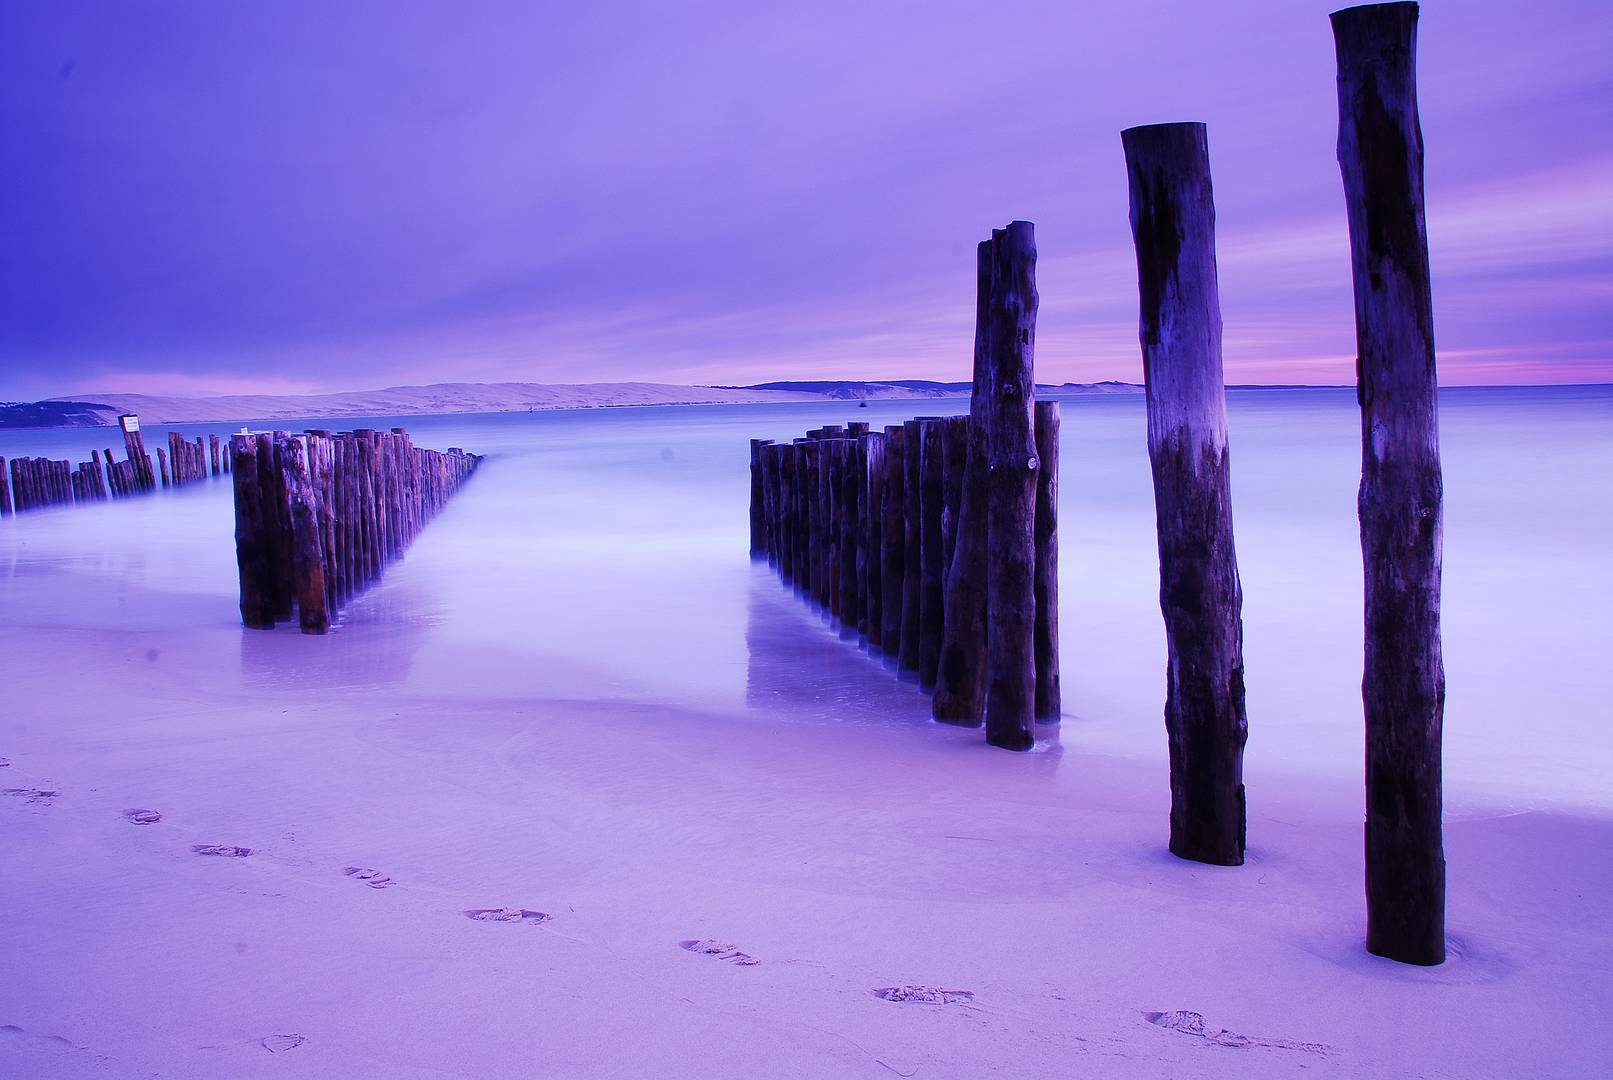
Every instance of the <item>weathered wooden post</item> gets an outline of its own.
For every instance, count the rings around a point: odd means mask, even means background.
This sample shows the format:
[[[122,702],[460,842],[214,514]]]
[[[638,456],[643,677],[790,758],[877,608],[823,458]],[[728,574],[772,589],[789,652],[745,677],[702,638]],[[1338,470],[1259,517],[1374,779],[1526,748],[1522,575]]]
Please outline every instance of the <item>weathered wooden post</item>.
[[[919,669],[921,634],[922,544],[922,506],[921,485],[922,437],[918,419],[904,421],[904,432],[902,508],[904,533],[903,569],[904,575],[902,595],[900,647],[898,662],[900,670],[917,673]]]
[[[989,744],[1024,751],[1034,746],[1035,669],[1034,520],[1037,461],[1033,430],[1035,329],[1038,301],[1035,280],[1036,251],[1032,223],[1017,220],[993,232],[989,386],[984,414],[983,439],[987,469],[987,651],[986,737]]]
[[[268,629],[274,625],[268,528],[270,520],[266,514],[257,457],[262,443],[251,435],[235,435],[230,439],[234,485],[235,530],[240,592],[240,610],[243,624],[250,628]]]
[[[288,502],[291,531],[289,539],[291,551],[292,589],[295,596],[302,633],[323,634],[329,629],[318,518],[318,506],[308,465],[304,441],[298,435],[279,438],[282,482]]]
[[[1035,643],[1036,653],[1036,718],[1045,722],[1058,722],[1062,712],[1058,625],[1058,494],[1060,422],[1060,407],[1057,401],[1038,401],[1035,406],[1035,439],[1039,463],[1034,531],[1036,564],[1035,575],[1036,617]]]
[[[1340,123],[1338,151],[1346,198],[1354,277],[1363,460],[1358,502],[1365,575],[1365,654],[1363,692],[1366,732],[1366,824],[1367,948],[1374,954],[1411,964],[1432,965],[1445,961],[1445,865],[1442,840],[1442,725],[1445,688],[1441,641],[1442,482],[1430,274],[1424,215],[1423,143],[1418,113],[1416,81],[1417,3],[1388,3],[1345,9],[1331,15],[1336,42]]]
[[[843,636],[855,636],[859,633],[864,609],[859,574],[859,548],[863,492],[861,484],[867,468],[861,460],[859,439],[849,435],[841,442],[842,478],[838,502],[840,521],[839,561],[840,596],[838,613]]]
[[[886,436],[882,432],[862,435],[864,470],[864,497],[862,528],[862,541],[859,548],[859,573],[864,605],[861,627],[871,649],[880,649],[882,639],[883,597],[882,573],[883,547],[882,541],[885,455]]]
[[[987,398],[991,391],[993,240],[977,244],[977,296],[972,385],[963,480],[953,558],[947,572],[946,620],[935,694],[932,701],[932,717],[940,722],[973,726],[983,722],[987,683],[986,653],[988,630],[986,613],[987,509],[987,467],[984,437]]]
[[[944,548],[944,420],[929,417],[919,422],[920,567],[919,600],[919,631],[917,671],[921,688],[928,692],[934,689],[941,650],[944,626],[945,569],[943,560]]]
[[[212,476],[217,476],[221,474],[222,469],[220,447],[220,437],[216,434],[210,434],[208,438],[209,442],[209,456]]]
[[[942,585],[944,590],[954,557],[964,478],[967,466],[969,417],[965,414],[945,418],[942,424],[943,461],[942,470]],[[946,603],[943,597],[943,612]]]
[[[138,417],[134,414],[123,414],[118,417],[119,428],[124,437],[126,451],[129,461],[133,463],[137,490],[148,491],[155,489],[155,478],[152,474],[150,459],[145,450]]]
[[[1194,122],[1136,127],[1123,132],[1140,292],[1140,331],[1148,411],[1148,442],[1154,482],[1161,580],[1160,597],[1167,635],[1168,671],[1165,715],[1169,741],[1172,796],[1170,850],[1179,857],[1219,865],[1240,865],[1244,859],[1245,819],[1242,755],[1247,735],[1241,625],[1241,591],[1233,541],[1212,194],[1205,127]]]
[[[7,472],[7,460],[0,455],[0,517],[8,516],[12,512],[10,488]]]
[[[905,500],[905,454],[906,434],[904,424],[884,427],[884,446],[881,481],[880,576],[881,593],[880,602],[881,615],[880,644],[883,654],[894,660],[899,657],[901,646],[906,543],[904,510]]]

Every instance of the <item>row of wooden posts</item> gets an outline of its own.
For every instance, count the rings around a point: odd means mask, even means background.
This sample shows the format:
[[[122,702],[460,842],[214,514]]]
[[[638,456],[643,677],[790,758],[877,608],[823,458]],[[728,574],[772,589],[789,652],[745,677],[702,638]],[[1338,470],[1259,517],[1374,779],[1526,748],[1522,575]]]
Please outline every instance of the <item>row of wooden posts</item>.
[[[932,713],[940,722],[984,726],[988,743],[1021,751],[1034,746],[1036,721],[1057,722],[1061,712],[1057,614],[1059,405],[1034,399],[1035,252],[1031,224],[1017,221],[979,246],[974,389],[968,416],[918,418],[874,433],[865,422],[816,429],[789,443],[751,442],[751,547],[804,595],[933,692]]]
[[[1006,703],[1030,692],[1028,624],[1052,623],[1052,580],[1045,617],[1032,583],[1052,561],[1029,538],[1056,461],[1056,418],[1051,447],[1028,417],[1036,299],[1031,225],[1017,221],[980,246],[974,388],[967,427],[945,420],[887,429],[884,438],[825,429],[789,444],[752,443],[752,545],[809,595],[917,669],[934,687],[937,719],[972,719],[984,672],[990,741],[1019,749],[1030,744],[1028,707],[992,734],[992,702],[1002,687]],[[1413,964],[1439,964],[1445,957],[1440,745],[1445,691],[1440,638],[1442,503],[1430,282],[1423,199],[1423,145],[1415,100],[1416,3],[1387,3],[1347,9],[1332,15],[1338,67],[1339,142],[1354,272],[1363,460],[1358,512],[1365,569],[1366,886],[1368,950]],[[1165,706],[1171,792],[1170,850],[1181,857],[1225,866],[1244,862],[1247,814],[1241,762],[1247,736],[1239,574],[1234,549],[1212,191],[1204,125],[1172,122],[1123,132],[1140,295],[1140,330],[1168,658]],[[864,545],[881,552],[882,587],[893,570],[902,587],[862,592]],[[953,672],[962,671],[969,707],[954,715],[946,707]],[[955,459],[965,444],[971,455],[960,499]],[[895,517],[858,511],[865,492]]]
[[[84,504],[148,493],[161,487],[177,486],[217,476],[229,469],[227,457],[221,454],[220,435],[197,436],[192,443],[176,432],[168,432],[169,449],[157,448],[158,465],[155,469],[143,442],[138,416],[126,415],[119,418],[119,426],[124,438],[126,459],[118,462],[111,448],[92,451],[91,460],[74,466],[71,461],[31,457],[13,458],[9,463],[0,456],[0,516],[53,506]],[[174,465],[170,475],[170,457]]]
[[[398,557],[483,460],[456,447],[444,452],[416,448],[403,427],[388,432],[365,429],[335,434],[324,430],[233,435],[228,454],[234,479],[235,528],[242,623],[251,628],[270,628],[295,616],[303,633],[325,634],[340,606],[379,575],[388,560]]]

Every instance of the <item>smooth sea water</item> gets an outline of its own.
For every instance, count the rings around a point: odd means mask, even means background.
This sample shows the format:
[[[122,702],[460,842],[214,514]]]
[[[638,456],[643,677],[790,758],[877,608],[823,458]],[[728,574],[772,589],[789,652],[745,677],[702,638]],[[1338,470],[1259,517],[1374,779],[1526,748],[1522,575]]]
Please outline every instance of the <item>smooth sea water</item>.
[[[295,682],[358,694],[385,685],[439,701],[450,724],[455,701],[598,699],[738,714],[747,722],[870,725],[927,723],[928,699],[854,642],[844,641],[748,553],[748,439],[787,439],[826,423],[884,423],[966,410],[963,399],[745,406],[698,406],[354,419],[340,427],[407,427],[417,445],[488,454],[481,471],[378,584],[348,606],[329,639],[242,630],[238,622],[229,478],[107,505],[35,512],[0,521],[0,623],[9,628],[89,630],[206,642],[192,679],[198,704]],[[1447,795],[1451,807],[1613,806],[1609,611],[1613,609],[1613,387],[1446,389],[1441,414],[1446,499],[1444,621]],[[1361,777],[1361,566],[1355,509],[1360,417],[1350,389],[1229,393],[1235,535],[1244,590],[1250,782],[1274,772],[1354,783]],[[1164,643],[1157,601],[1157,557],[1141,395],[1065,398],[1062,422],[1060,620],[1065,719],[1045,740],[1060,768],[1111,754],[1163,761]],[[91,447],[122,449],[115,429],[0,431],[0,454],[87,458]],[[187,436],[240,428],[221,424],[178,426]],[[147,447],[166,445],[166,427],[147,427]]]

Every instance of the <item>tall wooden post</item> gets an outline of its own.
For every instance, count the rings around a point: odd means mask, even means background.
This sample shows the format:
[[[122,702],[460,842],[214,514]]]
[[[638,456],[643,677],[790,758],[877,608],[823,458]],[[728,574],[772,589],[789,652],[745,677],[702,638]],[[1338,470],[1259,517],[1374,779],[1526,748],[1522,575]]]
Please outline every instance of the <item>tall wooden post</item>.
[[[987,467],[983,434],[987,396],[991,393],[990,376],[992,279],[994,244],[988,240],[977,245],[977,302],[971,402],[967,425],[963,482],[952,562],[947,571],[946,620],[932,711],[934,720],[973,727],[983,721],[987,687],[986,646],[988,631],[986,615],[986,573],[987,551],[986,506]]]
[[[1045,722],[1058,722],[1062,711],[1059,658],[1058,615],[1058,495],[1060,420],[1060,407],[1057,401],[1037,401],[1035,408],[1035,437],[1039,464],[1035,511],[1036,681],[1036,719]]]
[[[879,649],[882,640],[883,594],[882,578],[883,556],[882,535],[886,436],[881,432],[862,435],[864,470],[864,498],[859,570],[864,606],[861,626],[871,649]]]
[[[150,459],[145,450],[138,417],[134,414],[125,414],[118,417],[120,429],[124,436],[126,451],[129,461],[133,464],[137,490],[149,491],[155,488],[155,479],[152,474]]]
[[[8,516],[11,512],[11,497],[7,471],[7,463],[4,457],[0,455],[0,517]]]
[[[944,626],[945,568],[944,563],[944,420],[937,418],[921,419],[918,428],[919,434],[920,554],[918,670],[920,687],[926,692],[934,689],[940,656]]]
[[[274,616],[270,583],[271,579],[269,527],[258,462],[261,442],[251,435],[234,435],[230,441],[234,484],[235,532],[239,577],[240,609],[243,624],[250,628],[273,628]]]
[[[1442,840],[1442,726],[1445,686],[1441,644],[1442,489],[1429,263],[1424,216],[1423,144],[1418,115],[1415,62],[1418,4],[1388,3],[1342,10],[1331,15],[1336,42],[1340,123],[1338,154],[1345,190],[1352,255],[1358,352],[1358,397],[1362,415],[1363,469],[1358,501],[1365,583],[1365,655],[1363,686],[1366,733],[1366,825],[1367,948],[1372,953],[1410,964],[1433,965],[1445,961],[1445,865]]]
[[[900,670],[917,673],[919,669],[921,630],[922,551],[921,436],[919,420],[913,419],[904,422],[903,485],[903,519],[905,539],[903,557],[904,578],[902,595],[900,648],[898,659]]]
[[[1140,332],[1147,399],[1149,451],[1154,481],[1161,581],[1160,598],[1167,633],[1168,667],[1165,716],[1169,742],[1172,798],[1170,850],[1179,857],[1219,865],[1240,865],[1244,859],[1245,819],[1242,755],[1247,735],[1242,651],[1241,592],[1233,541],[1212,194],[1205,127],[1194,122],[1134,127],[1122,135],[1130,182],[1131,220],[1137,255],[1141,317]]]
[[[298,610],[299,624],[303,633],[322,634],[329,630],[329,617],[326,601],[317,501],[304,440],[296,435],[279,438],[282,484],[288,504],[291,532],[289,537],[293,590]]]
[[[862,504],[865,496],[861,485],[867,469],[861,460],[859,439],[849,436],[841,441],[842,479],[838,502],[840,521],[839,563],[840,596],[838,612],[843,636],[854,637],[860,632],[863,613],[862,593],[859,578],[859,556]]]
[[[1034,517],[1037,461],[1033,430],[1035,329],[1038,301],[1035,280],[1036,251],[1032,223],[1016,220],[993,234],[989,387],[984,416],[984,444],[987,467],[987,607],[988,611],[986,733],[988,743],[1011,750],[1028,750],[1034,745],[1035,677]]]
[[[881,621],[880,642],[883,653],[893,659],[899,658],[903,631],[903,597],[905,589],[905,560],[906,544],[905,521],[906,429],[902,424],[885,427],[885,446],[881,487]]]

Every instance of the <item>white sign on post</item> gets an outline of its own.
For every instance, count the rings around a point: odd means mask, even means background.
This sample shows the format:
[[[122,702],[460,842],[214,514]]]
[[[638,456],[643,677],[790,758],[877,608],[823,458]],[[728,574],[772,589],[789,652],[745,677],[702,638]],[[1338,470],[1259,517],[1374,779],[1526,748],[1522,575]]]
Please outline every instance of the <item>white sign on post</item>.
[[[132,433],[140,431],[138,417],[133,415],[120,417],[120,422],[123,429],[126,433]]]

